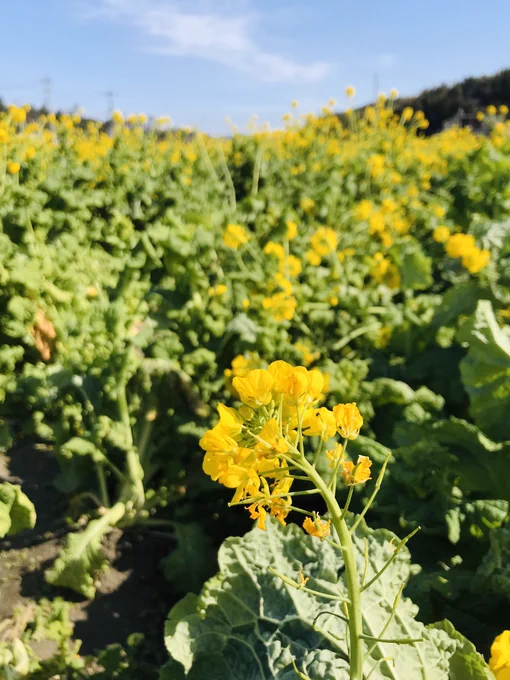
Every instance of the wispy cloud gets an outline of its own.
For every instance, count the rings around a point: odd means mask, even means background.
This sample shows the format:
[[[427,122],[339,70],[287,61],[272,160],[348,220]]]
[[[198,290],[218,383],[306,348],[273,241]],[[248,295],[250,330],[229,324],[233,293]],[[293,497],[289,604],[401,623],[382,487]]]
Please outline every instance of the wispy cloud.
[[[323,79],[329,69],[328,64],[319,61],[308,64],[302,64],[275,52],[263,49],[254,36],[259,17],[248,11],[236,15],[218,8],[221,3],[215,2],[213,6],[208,2],[196,0],[90,0],[88,17],[126,23],[137,28],[145,38],[144,50],[154,53],[173,56],[188,56],[218,62],[266,81],[277,82],[289,81],[314,82]]]

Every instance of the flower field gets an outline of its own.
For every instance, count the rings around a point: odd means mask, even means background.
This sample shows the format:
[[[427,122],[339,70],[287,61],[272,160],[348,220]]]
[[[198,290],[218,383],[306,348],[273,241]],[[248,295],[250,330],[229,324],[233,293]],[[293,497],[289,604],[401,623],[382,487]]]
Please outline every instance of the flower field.
[[[54,490],[67,499],[67,531],[59,555],[44,571],[49,591],[92,601],[109,565],[103,542],[111,531],[168,533],[168,555],[160,565],[175,594],[160,644],[166,643],[161,680],[422,679],[480,680],[510,678],[509,603],[510,591],[510,128],[505,105],[479,115],[481,131],[453,127],[427,138],[424,113],[408,108],[396,116],[392,99],[380,98],[376,105],[337,117],[330,102],[319,116],[301,115],[296,101],[278,131],[251,120],[251,132],[217,140],[194,130],[170,130],[164,118],[149,127],[146,117],[115,114],[108,127],[67,114],[31,120],[28,108],[10,107],[0,120],[0,447],[6,451],[23,441],[44,444],[58,464]],[[157,677],[155,670],[92,671],[70,642],[73,626],[53,612],[59,621],[60,649],[49,665],[32,652],[30,623],[13,639],[0,637],[0,677],[125,678]],[[37,531],[34,506],[19,486],[7,482],[0,486],[0,535]]]

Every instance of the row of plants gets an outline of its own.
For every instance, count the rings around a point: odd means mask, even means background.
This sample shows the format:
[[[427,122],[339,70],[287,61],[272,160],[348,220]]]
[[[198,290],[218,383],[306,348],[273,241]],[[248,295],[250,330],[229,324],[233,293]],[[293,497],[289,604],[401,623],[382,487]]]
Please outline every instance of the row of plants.
[[[394,112],[392,99],[377,104],[349,117],[344,127],[327,106],[320,117],[299,115],[297,102],[281,130],[259,129],[221,141],[194,131],[168,132],[144,129],[145,118],[114,116],[115,130],[107,135],[96,122],[81,128],[79,116],[43,117],[27,124],[25,109],[11,107],[0,120],[0,366],[0,441],[6,449],[14,439],[37,438],[51,443],[61,471],[55,485],[75,501],[71,521],[86,512],[88,523],[69,534],[60,557],[46,572],[48,582],[94,598],[98,574],[107,566],[100,542],[112,527],[168,527],[176,541],[164,568],[178,590],[197,592],[214,570],[213,547],[249,528],[249,512],[227,510],[229,498],[213,480],[240,491],[234,502],[250,505],[252,518],[275,508],[253,499],[291,493],[281,478],[241,471],[237,454],[225,449],[222,472],[199,450],[219,404],[252,404],[238,385],[279,359],[322,377],[306,408],[322,399],[326,432],[275,420],[289,447],[310,434],[316,454],[283,452],[320,493],[303,495],[301,508],[314,523],[311,538],[296,528],[281,529],[268,519],[266,535],[260,528],[226,542],[219,555],[220,571],[198,598],[187,598],[171,612],[166,640],[172,659],[162,677],[203,677],[212,648],[225,656],[212,665],[223,678],[235,657],[241,665],[230,677],[363,677],[396,677],[388,657],[418,679],[423,658],[432,664],[426,677],[490,677],[484,661],[451,625],[424,628],[446,617],[487,655],[492,640],[505,628],[504,613],[509,591],[504,557],[508,544],[510,429],[506,415],[510,398],[510,221],[510,144],[505,113],[494,115],[487,138],[457,127],[424,139],[425,119],[421,111]],[[355,633],[360,653],[336,638],[359,616],[371,627],[370,617],[347,592],[354,562],[369,581],[384,567],[385,601],[373,602],[374,620],[410,620],[386,638],[379,630]],[[331,474],[332,405],[356,403],[364,424]],[[336,482],[346,464],[370,460],[372,481],[348,485]],[[407,535],[422,527],[410,545],[416,568],[403,544],[389,566],[392,534]],[[318,497],[324,497],[333,525],[329,542],[321,539]],[[251,433],[259,437],[276,397],[270,389]],[[341,526],[333,519],[339,508],[345,526],[358,525],[347,560]],[[360,637],[416,640],[410,645],[383,650]],[[324,584],[335,596],[327,621],[317,622]],[[235,612],[253,612],[237,621],[222,600],[237,589]],[[260,601],[247,603],[248,581],[260,583]],[[281,611],[265,617],[266,602],[282,595]],[[317,580],[310,594],[296,576],[299,562],[304,577]],[[372,531],[356,519],[369,503]],[[402,583],[420,609],[418,615],[399,589]],[[472,676],[453,670],[457,663],[473,666]],[[373,499],[374,485],[384,470],[384,484]]]

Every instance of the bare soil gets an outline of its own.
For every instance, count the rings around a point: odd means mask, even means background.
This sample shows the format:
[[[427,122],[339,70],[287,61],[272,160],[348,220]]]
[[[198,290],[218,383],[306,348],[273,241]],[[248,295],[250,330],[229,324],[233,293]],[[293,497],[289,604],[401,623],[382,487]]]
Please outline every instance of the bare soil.
[[[58,471],[58,466],[50,450],[38,445],[26,444],[13,448],[8,455],[0,458],[0,480],[20,484],[35,506],[37,513],[36,529],[0,541],[0,621],[11,617],[20,606],[28,612],[40,598],[52,599],[59,596],[72,603],[71,617],[75,624],[74,638],[82,641],[81,654],[91,654],[113,643],[123,644],[131,633],[143,633],[164,659],[162,635],[165,617],[176,598],[159,567],[160,560],[168,554],[172,546],[170,537],[156,533],[124,532],[114,531],[107,537],[104,547],[113,567],[101,575],[96,599],[92,602],[84,600],[73,591],[52,587],[44,581],[44,571],[56,557],[69,529],[65,519],[68,512],[67,500],[54,488],[53,481]],[[53,653],[53,643],[39,645],[36,653],[43,658]]]

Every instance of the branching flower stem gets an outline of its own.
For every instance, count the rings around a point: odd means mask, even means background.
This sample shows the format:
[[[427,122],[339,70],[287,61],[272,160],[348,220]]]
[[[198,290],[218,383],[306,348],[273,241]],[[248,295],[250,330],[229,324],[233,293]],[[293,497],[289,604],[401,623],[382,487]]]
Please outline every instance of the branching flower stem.
[[[350,680],[363,680],[364,647],[362,622],[361,595],[360,583],[351,534],[343,516],[343,512],[336,499],[333,489],[327,485],[315,468],[307,461],[305,457],[301,456],[298,462],[321,494],[327,506],[332,523],[337,533],[342,549],[346,571],[346,578],[349,604],[348,602],[347,609],[349,624],[350,674]]]

